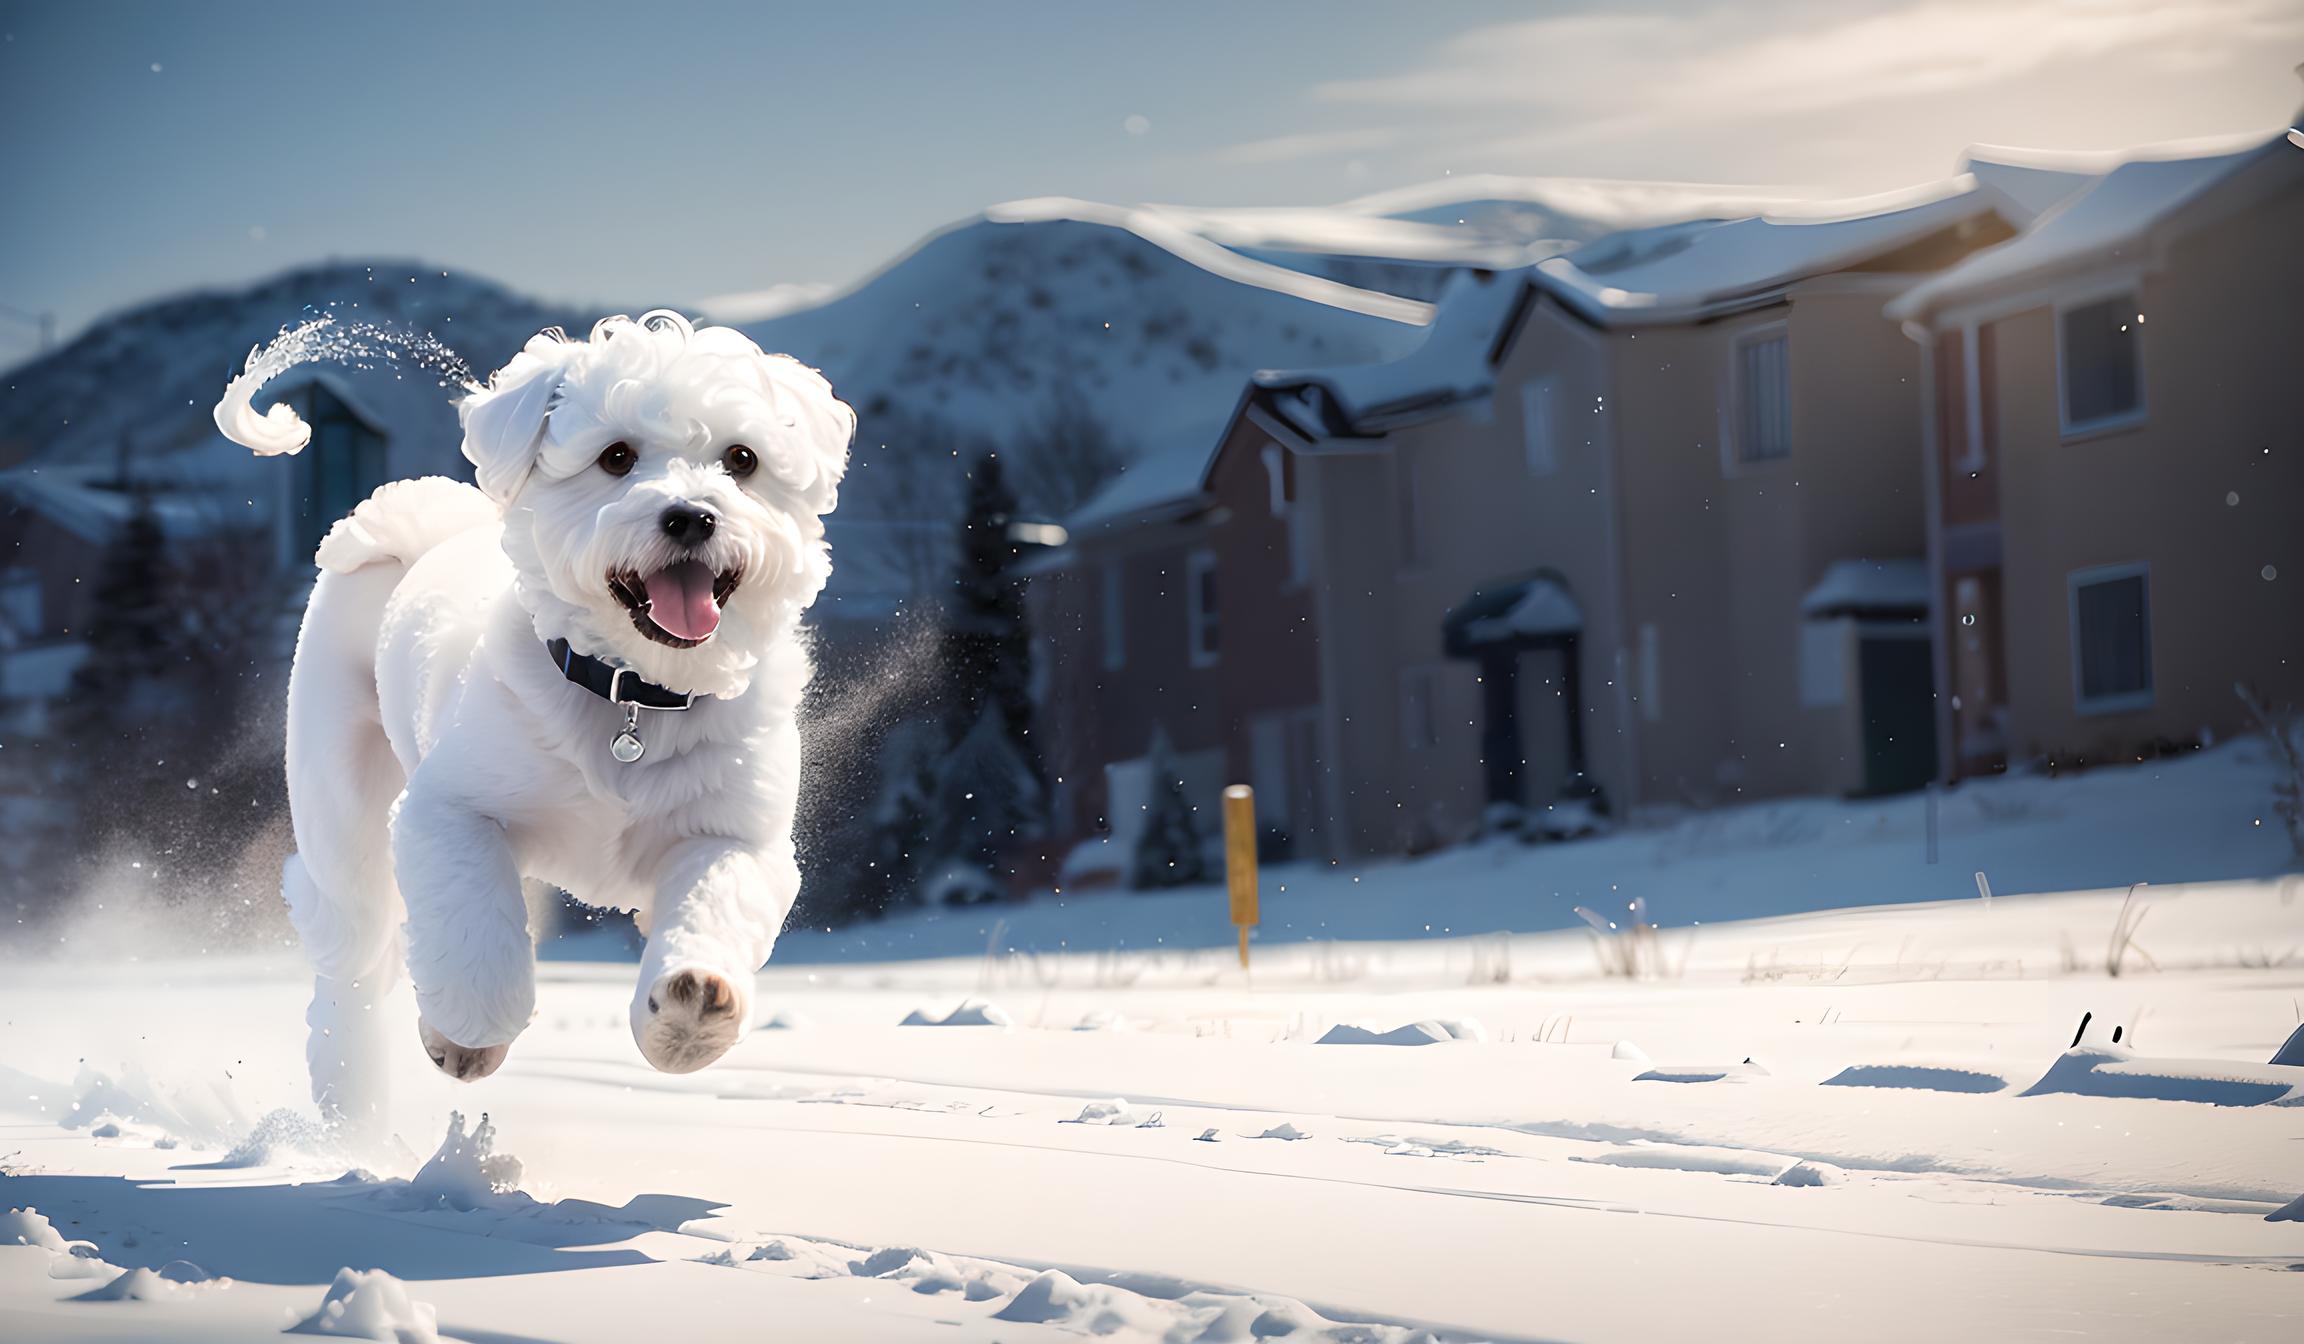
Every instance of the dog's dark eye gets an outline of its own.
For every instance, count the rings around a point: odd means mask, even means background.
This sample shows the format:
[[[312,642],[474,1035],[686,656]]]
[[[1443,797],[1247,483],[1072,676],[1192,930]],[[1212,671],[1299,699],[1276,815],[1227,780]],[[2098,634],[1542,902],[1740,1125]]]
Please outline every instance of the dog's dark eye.
[[[610,445],[599,454],[597,464],[610,475],[620,477],[628,474],[636,464],[637,454],[627,443],[620,441]]]
[[[754,472],[758,465],[756,453],[748,447],[740,444],[729,447],[724,454],[724,460],[727,471],[733,476],[740,478],[748,476]]]

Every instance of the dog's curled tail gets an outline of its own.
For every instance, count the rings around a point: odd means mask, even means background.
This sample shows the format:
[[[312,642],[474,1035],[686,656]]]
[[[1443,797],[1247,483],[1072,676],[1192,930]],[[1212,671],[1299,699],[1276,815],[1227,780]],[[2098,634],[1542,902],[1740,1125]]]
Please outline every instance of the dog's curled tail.
[[[439,475],[387,482],[335,524],[320,543],[315,558],[322,570],[346,574],[377,563],[410,563],[444,541],[474,527],[497,523],[503,516],[497,505],[473,485]]]

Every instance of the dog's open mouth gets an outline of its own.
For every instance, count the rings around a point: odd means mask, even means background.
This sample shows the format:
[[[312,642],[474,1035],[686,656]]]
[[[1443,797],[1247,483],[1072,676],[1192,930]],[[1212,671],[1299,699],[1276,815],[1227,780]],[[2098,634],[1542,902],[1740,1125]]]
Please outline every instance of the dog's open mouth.
[[[723,607],[742,579],[739,571],[716,572],[699,560],[682,560],[644,576],[629,570],[609,574],[608,585],[627,609],[637,629],[653,641],[676,648],[696,647],[712,636],[720,622]]]

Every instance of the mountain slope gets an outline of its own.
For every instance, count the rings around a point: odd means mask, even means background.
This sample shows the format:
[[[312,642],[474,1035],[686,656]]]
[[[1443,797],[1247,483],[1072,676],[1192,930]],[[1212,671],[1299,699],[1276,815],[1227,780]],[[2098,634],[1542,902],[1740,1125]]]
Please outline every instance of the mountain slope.
[[[867,420],[883,415],[948,424],[998,441],[1033,426],[1052,397],[1075,397],[1133,453],[1215,432],[1253,369],[1274,364],[1335,363],[1392,356],[1413,345],[1429,312],[1421,304],[1343,286],[1242,256],[1180,230],[1162,237],[1156,219],[1078,202],[1033,202],[1005,208],[938,234],[858,287],[822,305],[748,326],[762,343],[820,366]]]

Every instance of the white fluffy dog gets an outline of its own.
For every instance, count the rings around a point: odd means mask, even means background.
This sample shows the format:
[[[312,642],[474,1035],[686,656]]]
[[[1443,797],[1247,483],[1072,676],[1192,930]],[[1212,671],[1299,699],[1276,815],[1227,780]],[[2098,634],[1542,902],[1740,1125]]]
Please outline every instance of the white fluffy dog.
[[[395,978],[401,928],[427,1055],[453,1078],[480,1079],[498,1068],[535,1009],[534,956],[523,878],[636,914],[647,941],[629,1011],[639,1051],[660,1071],[691,1072],[722,1056],[747,1029],[754,972],[765,962],[799,887],[792,828],[801,755],[795,713],[811,667],[799,620],[831,572],[822,519],[834,506],[856,420],[819,374],[726,328],[696,329],[676,313],[604,319],[585,341],[543,332],[459,406],[479,489],[438,477],[388,484],[335,526],[318,550],[319,576],[303,621],[288,695],[287,772],[298,853],[285,865],[284,897],[317,970],[310,1052],[315,1100],[339,1119],[375,1114],[377,1004]]]

